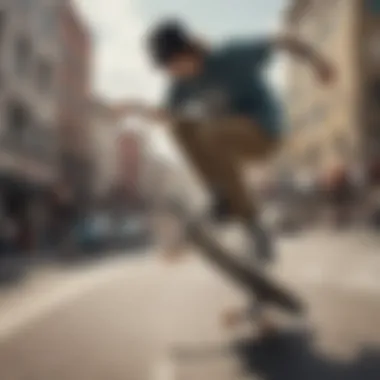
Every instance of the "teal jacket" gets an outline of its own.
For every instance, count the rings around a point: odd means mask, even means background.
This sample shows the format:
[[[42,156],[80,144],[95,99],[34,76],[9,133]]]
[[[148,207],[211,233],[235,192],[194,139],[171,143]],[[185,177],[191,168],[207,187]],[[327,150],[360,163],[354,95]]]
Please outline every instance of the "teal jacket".
[[[263,40],[255,41],[234,41],[208,53],[205,59],[204,68],[200,75],[190,80],[176,81],[171,85],[168,96],[167,106],[172,113],[180,113],[190,105],[196,103],[208,106],[214,113],[225,113],[248,117],[252,119],[264,129],[267,133],[276,137],[283,131],[283,116],[280,104],[268,80],[266,69],[271,60],[273,48],[270,42]]]

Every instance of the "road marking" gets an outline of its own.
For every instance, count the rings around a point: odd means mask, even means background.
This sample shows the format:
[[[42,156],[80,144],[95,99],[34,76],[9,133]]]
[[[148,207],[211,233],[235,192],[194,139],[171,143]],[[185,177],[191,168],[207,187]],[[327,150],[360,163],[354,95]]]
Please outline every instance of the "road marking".
[[[77,273],[69,275],[61,282],[59,286],[47,291],[42,296],[39,293],[36,298],[29,297],[27,301],[4,312],[0,317],[0,344],[25,327],[66,304],[71,302],[98,287],[105,284],[110,280],[116,277],[137,274],[132,271],[125,272],[126,263],[131,264],[131,259],[124,259],[113,260],[105,265],[104,263],[94,268],[89,269],[84,272]]]

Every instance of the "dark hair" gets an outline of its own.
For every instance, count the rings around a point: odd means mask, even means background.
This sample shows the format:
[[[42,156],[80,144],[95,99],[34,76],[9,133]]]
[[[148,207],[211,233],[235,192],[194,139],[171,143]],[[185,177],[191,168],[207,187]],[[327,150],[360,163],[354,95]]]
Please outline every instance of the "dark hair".
[[[200,50],[197,43],[196,43],[184,24],[179,21],[174,20],[170,20],[161,23],[152,30],[148,38],[149,50],[154,62],[159,66],[164,66],[170,62],[176,55],[187,53],[196,53]]]

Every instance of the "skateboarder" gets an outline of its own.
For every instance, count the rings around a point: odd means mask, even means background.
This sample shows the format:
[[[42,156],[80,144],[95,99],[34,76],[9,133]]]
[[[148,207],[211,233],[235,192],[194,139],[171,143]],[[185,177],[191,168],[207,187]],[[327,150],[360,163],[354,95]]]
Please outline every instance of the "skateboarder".
[[[285,123],[281,108],[266,81],[265,70],[273,53],[278,49],[283,50],[303,60],[311,66],[320,82],[327,85],[333,78],[332,67],[313,48],[294,38],[287,36],[263,39],[233,40],[219,47],[214,48],[200,42],[180,21],[168,21],[160,24],[151,33],[149,39],[149,50],[155,64],[169,76],[170,84],[165,109],[157,114],[173,124],[173,132],[176,140],[214,196],[217,211],[226,210],[228,216],[240,219],[251,236],[256,256],[263,261],[269,261],[273,255],[272,241],[261,225],[258,210],[242,178],[242,166],[249,163],[265,160],[272,155],[280,145]]]
[[[159,25],[152,31],[149,41],[150,53],[156,65],[167,73],[171,82],[166,104],[161,116],[171,118],[176,124],[173,129],[176,140],[215,196],[215,203],[219,210],[227,210],[229,215],[240,219],[251,233],[256,246],[256,254],[266,259],[272,255],[272,242],[261,226],[258,211],[242,179],[241,166],[252,161],[264,160],[274,153],[281,142],[285,122],[281,109],[266,81],[264,70],[270,61],[273,52],[280,49],[305,60],[311,66],[321,83],[329,83],[333,76],[333,69],[314,49],[298,40],[287,36],[264,39],[233,40],[221,47],[213,48],[203,44],[178,21],[168,21]]]

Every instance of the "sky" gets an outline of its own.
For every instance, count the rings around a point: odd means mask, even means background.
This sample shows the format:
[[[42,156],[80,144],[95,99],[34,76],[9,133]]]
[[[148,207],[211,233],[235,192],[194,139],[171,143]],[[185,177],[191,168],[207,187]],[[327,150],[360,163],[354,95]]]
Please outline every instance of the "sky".
[[[186,22],[191,29],[207,41],[218,43],[234,36],[245,36],[272,33],[281,25],[281,11],[288,0],[74,0],[83,19],[90,29],[93,40],[93,51],[94,57],[93,78],[94,92],[109,101],[116,101],[133,99],[155,104],[159,103],[165,87],[165,79],[152,68],[144,50],[144,36],[151,25],[163,18],[172,17],[177,17]],[[178,161],[179,157],[172,145],[170,137],[158,131],[152,133],[151,137],[157,151],[165,155],[174,161]],[[280,89],[282,85],[281,61],[274,65],[272,72],[273,83]]]
[[[144,36],[148,27],[164,17],[178,17],[186,22],[192,30],[198,33],[207,40],[218,42],[234,36],[251,35],[261,34],[274,31],[281,21],[281,11],[284,7],[286,0],[74,0],[92,32],[94,44],[94,87],[96,92],[110,99],[120,99],[137,98],[157,102],[164,88],[165,80],[152,69],[144,51]],[[279,74],[275,80],[280,81]]]

